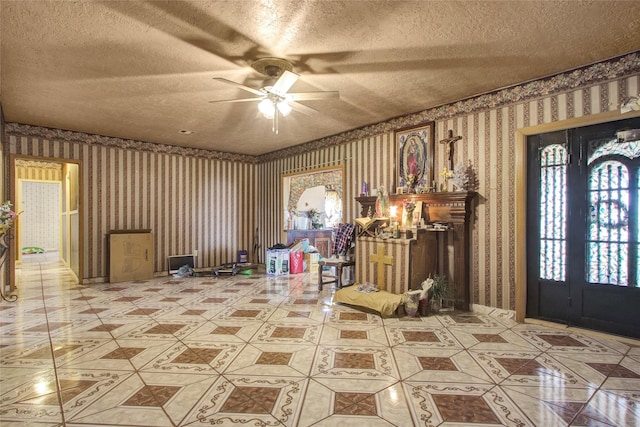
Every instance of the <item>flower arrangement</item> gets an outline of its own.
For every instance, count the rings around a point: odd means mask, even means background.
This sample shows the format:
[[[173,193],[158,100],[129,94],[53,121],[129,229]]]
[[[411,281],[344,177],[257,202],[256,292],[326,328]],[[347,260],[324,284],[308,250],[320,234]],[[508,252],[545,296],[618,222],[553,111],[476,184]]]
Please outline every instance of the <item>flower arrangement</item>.
[[[453,172],[452,181],[453,184],[456,188],[467,191],[474,191],[478,189],[479,184],[477,176],[470,161],[466,166],[461,162],[456,165],[455,171]]]
[[[318,229],[322,228],[322,223],[320,222],[320,218],[321,214],[318,210],[311,208],[307,213],[307,215],[311,222],[314,229]]]
[[[14,222],[18,215],[15,211],[11,210],[13,206],[11,202],[7,200],[0,205],[0,233],[4,233],[7,230],[11,228]]]
[[[413,213],[416,207],[415,201],[406,199],[403,201],[403,205],[405,217],[405,227],[411,227],[413,222]]]
[[[415,209],[416,205],[414,200],[405,199],[403,202],[403,207],[406,212],[410,212],[412,213]]]

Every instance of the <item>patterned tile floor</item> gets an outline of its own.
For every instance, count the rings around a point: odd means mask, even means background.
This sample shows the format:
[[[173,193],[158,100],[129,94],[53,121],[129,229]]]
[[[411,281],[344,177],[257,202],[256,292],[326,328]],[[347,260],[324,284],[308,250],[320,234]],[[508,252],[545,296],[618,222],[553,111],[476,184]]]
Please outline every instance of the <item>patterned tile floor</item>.
[[[568,330],[528,324],[517,324],[510,319],[469,313],[411,318],[384,318],[346,306],[332,305],[330,286],[318,294],[315,278],[306,274],[274,279],[263,275],[176,279],[165,277],[149,281],[78,286],[58,264],[42,255],[29,257],[18,272],[19,298],[15,303],[0,302],[0,424],[4,426],[277,426],[470,426],[640,426],[640,346]]]

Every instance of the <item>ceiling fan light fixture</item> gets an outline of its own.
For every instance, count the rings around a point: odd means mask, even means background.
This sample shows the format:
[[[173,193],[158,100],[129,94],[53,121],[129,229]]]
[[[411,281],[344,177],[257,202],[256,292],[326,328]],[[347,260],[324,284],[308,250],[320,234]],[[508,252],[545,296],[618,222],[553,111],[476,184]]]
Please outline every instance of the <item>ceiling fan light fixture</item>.
[[[273,79],[277,77],[276,81],[270,85],[257,89],[219,77],[214,77],[214,80],[228,84],[253,94],[254,98],[240,98],[217,101],[210,101],[211,103],[230,102],[247,102],[254,101],[258,102],[259,115],[273,121],[272,131],[278,135],[278,126],[279,116],[285,117],[289,115],[293,109],[304,114],[310,115],[318,111],[297,101],[323,100],[339,98],[338,91],[300,92],[292,93],[288,92],[300,77],[297,73],[292,72],[293,66],[289,61],[279,58],[260,58],[251,65],[255,70]]]
[[[264,99],[258,104],[258,108],[260,112],[264,117],[268,119],[272,119],[274,117],[276,108],[273,102],[269,99]]]
[[[282,101],[277,104],[278,111],[285,117],[287,116],[291,113],[292,109],[292,108],[287,101]]]

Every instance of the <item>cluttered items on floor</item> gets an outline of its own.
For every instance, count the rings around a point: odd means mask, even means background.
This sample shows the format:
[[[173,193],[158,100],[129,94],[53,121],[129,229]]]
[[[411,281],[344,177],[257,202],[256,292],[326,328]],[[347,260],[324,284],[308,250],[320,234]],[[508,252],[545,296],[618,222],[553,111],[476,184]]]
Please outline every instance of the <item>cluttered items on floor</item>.
[[[246,262],[242,263],[226,263],[212,269],[215,276],[226,275],[230,275],[234,276],[237,274],[245,274],[250,275],[257,265]]]
[[[189,265],[183,265],[174,273],[171,275],[175,278],[197,277],[208,276],[214,276],[229,275],[234,276],[237,274],[251,275],[258,266],[256,264],[248,263],[234,263],[226,263],[216,267],[210,268],[194,268]]]
[[[297,274],[305,272],[316,272],[318,263],[322,258],[316,247],[312,246],[307,238],[303,238],[294,242],[289,246],[278,243],[268,248],[266,254],[266,273],[270,276],[287,276],[290,274]]]
[[[334,294],[333,301],[336,302],[371,309],[380,313],[380,317],[390,317],[395,313],[399,306],[404,304],[407,315],[414,316],[418,313],[419,302],[426,299],[429,291],[433,284],[433,279],[427,279],[421,283],[421,289],[406,292],[403,294],[396,294],[381,290],[374,284],[368,283],[359,284],[340,289]]]

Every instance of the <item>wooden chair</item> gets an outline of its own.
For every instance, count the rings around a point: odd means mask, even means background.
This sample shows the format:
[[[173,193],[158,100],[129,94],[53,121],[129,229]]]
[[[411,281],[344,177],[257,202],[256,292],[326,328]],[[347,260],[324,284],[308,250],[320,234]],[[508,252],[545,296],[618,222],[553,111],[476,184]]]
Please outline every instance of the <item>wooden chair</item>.
[[[324,258],[318,262],[318,290],[322,291],[324,285],[335,283],[335,288],[343,288],[342,278],[343,270],[345,268],[354,268],[355,264],[355,260],[353,259],[345,260],[347,259],[331,258]],[[332,272],[326,271],[325,272],[324,267],[329,267]]]

